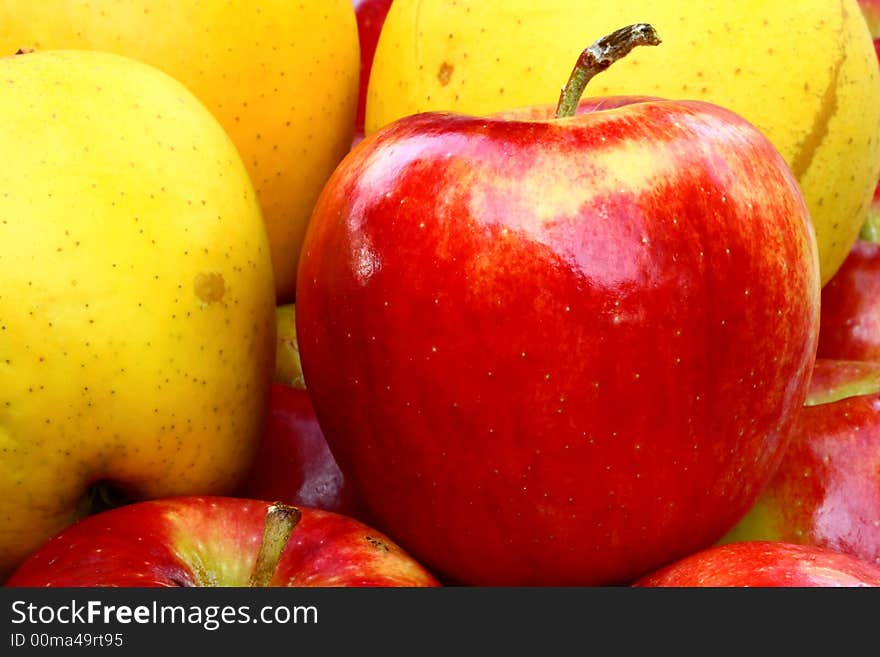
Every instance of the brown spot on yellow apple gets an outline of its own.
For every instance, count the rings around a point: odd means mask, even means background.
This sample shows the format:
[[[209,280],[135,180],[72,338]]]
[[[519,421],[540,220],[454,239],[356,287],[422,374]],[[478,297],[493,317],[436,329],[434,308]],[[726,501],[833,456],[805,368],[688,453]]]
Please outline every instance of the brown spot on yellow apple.
[[[217,272],[201,272],[196,275],[193,283],[195,292],[199,299],[209,304],[222,301],[225,291],[225,283],[223,275]]]
[[[444,86],[448,85],[451,79],[454,69],[453,65],[449,64],[448,62],[444,61],[441,65],[439,69],[437,74],[437,78],[441,85]]]

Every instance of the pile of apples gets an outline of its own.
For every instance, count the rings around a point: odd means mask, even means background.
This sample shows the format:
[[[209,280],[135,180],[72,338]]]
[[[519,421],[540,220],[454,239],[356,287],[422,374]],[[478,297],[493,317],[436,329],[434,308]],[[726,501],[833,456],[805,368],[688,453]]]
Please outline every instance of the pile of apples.
[[[538,5],[524,0],[320,0],[237,3],[48,0],[0,6],[0,459],[0,579],[6,586],[880,586],[880,194],[880,48],[880,1],[828,0],[726,2],[555,0]]]

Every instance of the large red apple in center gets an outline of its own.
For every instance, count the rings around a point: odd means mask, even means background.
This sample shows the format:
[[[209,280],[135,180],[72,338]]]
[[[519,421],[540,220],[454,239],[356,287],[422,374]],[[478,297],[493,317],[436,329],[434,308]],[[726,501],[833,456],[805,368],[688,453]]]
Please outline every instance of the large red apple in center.
[[[819,288],[816,246],[802,196],[779,154],[753,126],[725,109],[707,103],[636,99],[585,101],[577,117],[552,119],[552,108],[486,118],[434,113],[406,117],[366,139],[345,159],[325,188],[312,217],[299,269],[297,328],[304,373],[324,434],[343,471],[380,526],[446,581],[477,585],[590,585],[622,583],[716,541],[746,512],[779,463],[796,410],[803,404],[817,344]]]

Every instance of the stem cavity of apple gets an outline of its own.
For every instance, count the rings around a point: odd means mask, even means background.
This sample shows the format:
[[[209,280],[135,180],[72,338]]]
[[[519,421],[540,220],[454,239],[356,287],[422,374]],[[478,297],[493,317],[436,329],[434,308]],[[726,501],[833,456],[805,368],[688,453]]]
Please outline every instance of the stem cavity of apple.
[[[108,480],[99,480],[91,483],[78,503],[76,517],[82,518],[132,503],[132,499]]]
[[[581,53],[566,85],[562,88],[557,106],[556,119],[575,116],[578,104],[589,81],[597,74],[607,69],[615,62],[624,57],[634,48],[641,45],[659,45],[661,41],[654,27],[646,23],[637,23],[619,29],[606,36],[599,39]]]
[[[301,519],[301,514],[300,510],[292,506],[276,503],[268,506],[262,539],[254,568],[249,581],[249,587],[267,587],[275,573],[283,551],[292,532]]]

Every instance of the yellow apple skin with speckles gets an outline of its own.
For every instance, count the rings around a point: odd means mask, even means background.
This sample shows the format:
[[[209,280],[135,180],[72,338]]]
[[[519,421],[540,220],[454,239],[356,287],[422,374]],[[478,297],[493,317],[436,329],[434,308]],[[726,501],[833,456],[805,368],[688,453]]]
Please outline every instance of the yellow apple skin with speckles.
[[[402,116],[432,109],[482,115],[524,105],[554,104],[580,50],[625,24],[651,22],[664,42],[658,48],[637,50],[590,82],[587,95],[644,95],[709,101],[736,111],[761,129],[782,154],[802,188],[816,230],[823,284],[830,280],[847,255],[866,216],[880,167],[880,82],[872,40],[856,0],[700,0],[625,0],[552,0],[536,4],[528,0],[394,0],[376,49],[367,95],[365,128],[368,134]]]
[[[267,236],[252,183],[234,145],[211,114],[183,85],[156,69],[114,54],[80,51],[49,51],[0,59],[0,367],[0,582],[13,566],[81,513],[83,499],[92,483],[109,481],[131,499],[230,492],[248,469],[265,420],[274,361],[275,327],[274,288]]]
[[[293,300],[297,264],[306,225],[316,198],[333,169],[351,146],[359,85],[360,55],[355,14],[351,0],[271,0],[251,1],[141,0],[0,0],[0,55],[12,54],[20,48],[49,49],[84,49],[109,51],[151,64],[180,80],[213,112],[238,147],[258,194],[269,235],[279,301]]]

